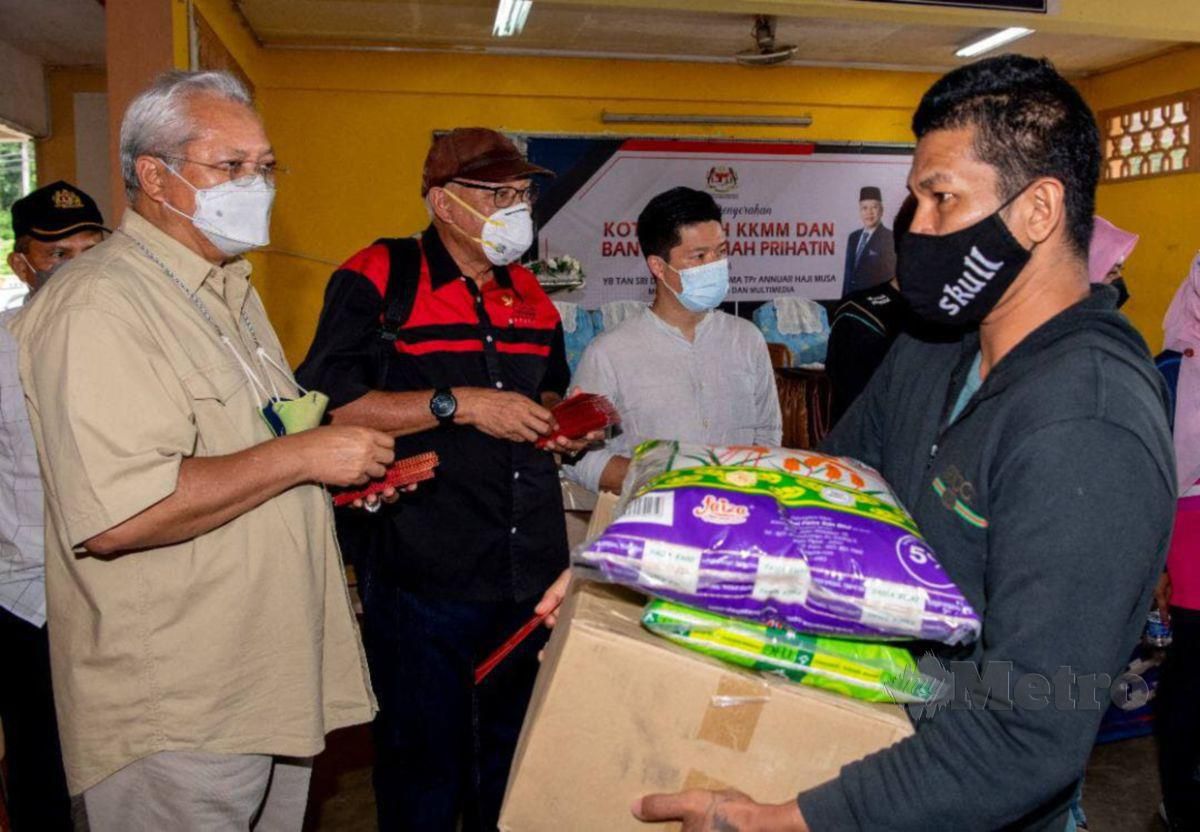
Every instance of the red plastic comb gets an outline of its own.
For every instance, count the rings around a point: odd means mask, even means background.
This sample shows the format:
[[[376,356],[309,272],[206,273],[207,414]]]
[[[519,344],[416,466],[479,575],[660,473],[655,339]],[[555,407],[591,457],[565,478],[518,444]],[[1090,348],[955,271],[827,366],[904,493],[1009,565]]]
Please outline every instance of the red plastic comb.
[[[434,468],[440,463],[436,452],[427,452],[395,461],[389,467],[384,477],[356,490],[340,492],[333,496],[333,504],[339,508],[391,488],[398,489],[434,478]]]
[[[591,432],[620,424],[620,416],[612,402],[602,395],[586,393],[579,393],[564,400],[550,410],[559,428],[555,432],[538,440],[537,446],[544,449],[552,439],[560,436],[574,440],[582,438]]]

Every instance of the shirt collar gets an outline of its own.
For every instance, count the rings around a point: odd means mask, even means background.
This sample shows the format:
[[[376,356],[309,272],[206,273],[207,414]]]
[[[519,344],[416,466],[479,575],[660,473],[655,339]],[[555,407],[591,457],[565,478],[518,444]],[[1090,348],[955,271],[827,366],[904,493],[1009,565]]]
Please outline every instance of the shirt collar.
[[[448,283],[463,276],[461,269],[445,247],[434,225],[430,224],[421,237],[421,243],[425,258],[428,265],[432,288],[436,290]],[[512,282],[507,268],[503,266],[493,266],[493,273],[496,283],[503,288],[511,288]]]
[[[225,281],[243,282],[248,280],[253,266],[244,258],[238,258],[222,267],[217,267],[154,225],[130,207],[125,213],[120,226],[121,231],[148,248],[157,257],[194,293],[198,291],[205,281],[216,272],[220,272]]]
[[[221,292],[229,309],[240,313],[244,307],[250,291],[250,283],[249,279],[252,268],[248,260],[240,258],[220,269],[214,269],[213,274],[224,274],[224,283]]]
[[[715,317],[715,312],[710,309],[696,325],[695,336],[692,340],[687,339],[681,330],[662,319],[658,314],[654,312],[652,307],[647,306],[643,314],[647,315],[659,328],[667,334],[689,345],[696,343],[704,332],[708,329]]]

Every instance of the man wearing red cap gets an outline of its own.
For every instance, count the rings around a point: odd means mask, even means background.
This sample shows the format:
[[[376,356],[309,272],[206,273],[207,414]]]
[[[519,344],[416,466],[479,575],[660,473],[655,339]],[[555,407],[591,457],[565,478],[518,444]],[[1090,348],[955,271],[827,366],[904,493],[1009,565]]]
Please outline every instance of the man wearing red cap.
[[[472,669],[532,616],[544,594],[568,563],[560,485],[553,454],[534,445],[556,429],[549,409],[565,392],[569,378],[560,317],[532,274],[516,262],[532,244],[533,176],[550,173],[528,162],[508,139],[493,130],[466,127],[435,137],[425,162],[422,190],[433,222],[418,238],[380,240],[356,254],[332,275],[313,345],[298,373],[302,383],[329,393],[333,422],[369,426],[396,435],[398,457],[435,449],[441,459],[435,480],[374,516],[353,518],[359,533],[347,547],[355,559],[364,607],[364,639],[381,710],[375,724],[375,786],[381,830],[455,830],[495,829],[511,759],[537,668],[537,652],[545,636],[528,640],[478,686],[472,685]],[[574,451],[583,447],[556,437],[551,450]]]
[[[46,616],[43,495],[34,442],[18,372],[18,350],[7,326],[18,310],[0,312],[0,642],[6,683],[0,684],[0,719],[5,729],[8,770],[8,806],[14,832],[68,830],[73,826],[54,707]],[[92,197],[67,182],[55,181],[14,202],[11,211],[16,244],[7,259],[10,268],[28,287],[31,295],[43,286],[60,266],[100,243],[107,229]]]

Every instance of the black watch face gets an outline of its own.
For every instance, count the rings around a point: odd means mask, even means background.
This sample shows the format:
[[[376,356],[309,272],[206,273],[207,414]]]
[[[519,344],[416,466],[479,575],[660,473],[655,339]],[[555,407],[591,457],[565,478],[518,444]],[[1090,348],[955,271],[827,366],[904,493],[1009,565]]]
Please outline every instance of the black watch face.
[[[449,419],[454,415],[457,404],[455,397],[449,391],[444,391],[436,394],[431,400],[430,405],[431,410],[436,418],[441,419]]]

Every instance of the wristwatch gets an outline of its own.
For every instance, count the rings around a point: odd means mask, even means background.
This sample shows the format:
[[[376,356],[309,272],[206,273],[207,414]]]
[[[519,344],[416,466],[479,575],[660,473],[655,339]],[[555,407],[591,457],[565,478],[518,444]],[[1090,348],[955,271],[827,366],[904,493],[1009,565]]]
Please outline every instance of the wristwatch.
[[[446,425],[452,423],[457,410],[458,402],[449,388],[440,388],[435,390],[428,404],[431,412],[441,425]]]

